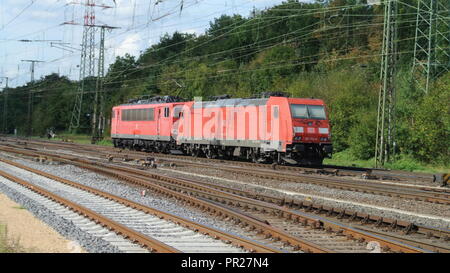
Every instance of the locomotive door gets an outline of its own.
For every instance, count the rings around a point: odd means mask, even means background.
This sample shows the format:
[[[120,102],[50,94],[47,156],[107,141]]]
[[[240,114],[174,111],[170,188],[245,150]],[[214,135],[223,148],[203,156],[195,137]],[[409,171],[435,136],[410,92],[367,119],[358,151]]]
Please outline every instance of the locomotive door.
[[[161,112],[160,108],[157,108],[156,114],[156,118],[157,124],[156,129],[157,133],[156,131],[157,136],[160,136],[160,123],[161,125],[160,118],[160,112]]]
[[[111,118],[111,132],[116,132],[118,123],[120,119],[119,115],[120,111],[118,110],[113,109],[112,111]]]
[[[170,116],[170,108],[168,107],[161,107],[158,111],[159,118],[158,119],[158,135],[161,136],[169,137],[170,135],[171,124],[172,124]]]

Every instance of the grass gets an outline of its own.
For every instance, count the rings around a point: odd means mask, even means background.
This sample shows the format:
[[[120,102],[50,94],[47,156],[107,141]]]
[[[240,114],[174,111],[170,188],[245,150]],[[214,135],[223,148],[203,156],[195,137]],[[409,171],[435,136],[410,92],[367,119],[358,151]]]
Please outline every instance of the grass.
[[[91,144],[91,136],[82,134],[78,134],[62,133],[63,134],[59,134],[52,140],[56,140],[63,141],[61,140],[67,139],[74,142],[74,143],[85,144]],[[102,140],[97,142],[97,145],[106,146],[113,146],[112,140],[108,137],[106,137]]]
[[[19,240],[18,238],[14,239],[9,238],[8,235],[7,225],[0,224],[0,253],[22,253],[29,252],[19,244]]]
[[[421,163],[407,155],[401,155],[395,162],[389,163],[385,165],[385,168],[395,170],[401,170],[414,172],[435,173],[450,173],[450,165],[444,163],[441,165],[434,165]],[[333,159],[325,159],[323,164],[344,166],[365,167],[370,168],[375,167],[375,162],[374,158],[366,160],[357,159],[352,156],[348,151],[344,151],[333,154]]]

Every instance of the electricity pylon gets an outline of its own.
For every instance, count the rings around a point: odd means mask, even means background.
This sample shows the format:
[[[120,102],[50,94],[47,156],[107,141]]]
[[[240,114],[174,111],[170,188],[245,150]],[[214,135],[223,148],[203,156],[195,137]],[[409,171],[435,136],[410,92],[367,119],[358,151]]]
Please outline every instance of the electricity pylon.
[[[106,27],[100,27],[100,44],[98,64],[98,73],[96,83],[96,90],[94,100],[94,105],[92,119],[92,130],[91,143],[94,144],[99,140],[103,138],[104,113],[103,88],[104,66],[104,53],[105,37],[105,33]]]
[[[112,29],[116,27],[106,26],[108,25],[97,25],[95,22],[95,8],[100,7],[104,9],[108,8],[112,8],[112,6],[108,6],[101,4],[96,4],[94,0],[84,0],[85,11],[83,29],[81,57],[80,63],[79,84],[71,117],[69,131],[73,132],[80,127],[80,120],[82,111],[83,99],[84,94],[91,91],[86,88],[93,88],[93,84],[92,81],[95,76],[95,43],[96,29],[101,27],[102,39],[104,40],[104,29]],[[101,65],[104,66],[104,41],[103,46],[101,44],[100,53]],[[75,22],[71,21],[70,22],[66,22],[63,24],[79,25]],[[97,75],[98,77],[102,77],[104,75]],[[103,71],[104,67],[100,69]],[[96,88],[99,86],[97,83]],[[95,92],[98,92],[97,88]],[[94,108],[98,106],[95,105]]]
[[[28,101],[27,120],[27,127],[26,136],[28,136],[28,137],[32,135],[32,126],[33,118],[32,120],[33,104],[33,88],[31,87],[28,92]],[[34,84],[35,63],[43,62],[44,61],[34,60],[21,60],[24,62],[30,62],[31,82],[32,87]]]
[[[9,86],[8,85],[9,81],[9,77],[0,77],[0,78],[4,78],[6,80],[6,84],[4,89],[3,90],[3,106],[2,125],[2,132],[3,134],[7,134],[7,105],[8,107],[7,98],[7,92],[6,92]]]
[[[396,144],[395,139],[396,130],[395,125],[395,104],[396,100],[395,89],[395,78],[397,58],[397,13],[398,9],[397,0],[385,0],[383,36],[382,50],[381,71],[380,75],[381,85],[379,93],[378,107],[377,126],[376,139],[375,158],[377,167],[382,166],[388,161],[392,159],[395,155],[395,148]]]
[[[412,73],[412,77],[415,82],[417,87],[424,92],[428,93],[430,87],[430,83],[444,73],[449,72],[450,68],[450,1],[446,0],[418,0],[416,22],[415,43],[413,64]]]

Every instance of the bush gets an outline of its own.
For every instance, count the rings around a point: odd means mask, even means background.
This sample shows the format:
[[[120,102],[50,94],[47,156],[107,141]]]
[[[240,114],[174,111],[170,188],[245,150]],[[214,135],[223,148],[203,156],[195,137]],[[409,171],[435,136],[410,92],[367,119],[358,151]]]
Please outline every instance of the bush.
[[[436,163],[449,162],[450,158],[450,107],[449,103],[450,99],[450,73],[447,73],[448,77],[444,76],[431,88],[429,93],[419,102],[415,112],[413,114],[413,125],[411,129],[411,151],[413,156],[417,159],[426,162],[432,162]]]
[[[350,147],[349,151],[355,158],[362,159],[366,160],[374,156],[375,141],[376,135],[375,136],[376,128],[376,112],[371,112],[364,115],[362,115],[360,120],[358,124],[351,129],[350,134]]]

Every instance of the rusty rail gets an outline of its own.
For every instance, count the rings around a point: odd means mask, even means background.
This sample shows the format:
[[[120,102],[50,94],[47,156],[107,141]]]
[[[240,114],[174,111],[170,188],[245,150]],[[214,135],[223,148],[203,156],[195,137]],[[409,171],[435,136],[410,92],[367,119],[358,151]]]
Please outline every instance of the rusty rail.
[[[126,238],[128,238],[132,241],[136,242],[153,252],[172,253],[176,253],[180,251],[157,240],[144,235],[129,228],[97,213],[85,207],[68,200],[46,190],[36,185],[27,182],[19,178],[0,170],[0,175],[7,179],[23,186],[49,199],[68,207],[69,208],[80,215],[98,223],[103,226]]]
[[[225,215],[246,225],[250,225],[252,229],[256,229],[267,236],[271,236],[288,244],[295,245],[301,249],[312,252],[326,252],[318,246],[309,242],[301,241],[291,235],[275,229],[267,225],[243,215],[223,208],[193,197],[192,195],[217,201],[236,206],[245,206],[263,211],[274,213],[305,225],[316,227],[346,235],[347,237],[364,241],[377,241],[386,249],[402,252],[423,252],[424,250],[405,244],[355,229],[349,226],[329,221],[325,219],[317,220],[317,217],[313,217],[292,211],[285,208],[263,202],[259,202],[240,196],[238,196],[214,189],[198,185],[189,188],[186,183],[190,183],[179,179],[150,174],[151,183],[148,179],[139,178],[132,174],[132,169],[127,173],[124,167],[112,166],[71,157],[56,155],[52,155],[45,153],[37,152],[39,154],[44,154],[57,160],[93,171],[118,178],[137,185],[143,186],[170,197],[176,198],[219,215]],[[19,151],[15,149],[5,148],[7,150],[31,156],[35,156],[36,152],[26,151]],[[182,192],[188,192],[191,195],[187,195]],[[164,187],[160,183],[166,183]]]
[[[268,169],[275,168],[280,170],[299,171],[309,174],[322,174],[340,176],[359,176],[369,174],[368,178],[372,179],[408,181],[412,180],[416,181],[435,182],[439,174],[415,173],[411,172],[391,170],[371,168],[366,168],[343,166],[326,165],[319,167],[308,167],[294,166],[276,165],[235,161],[225,161],[221,159],[217,159],[195,158],[196,161],[203,162],[207,162],[212,161],[221,164],[225,163],[253,168],[257,167],[263,169]],[[88,151],[92,151],[92,149],[105,151],[109,153],[114,152],[114,148],[89,144],[71,143],[59,141],[38,140],[34,139],[15,137],[17,138],[6,137],[4,138],[13,141],[17,141],[21,140],[25,143],[35,143],[40,144],[44,143],[48,145],[63,147],[76,147]],[[165,154],[134,151],[129,152],[137,155],[144,156],[152,155],[160,158],[179,159],[184,160],[185,156]]]
[[[82,190],[114,201],[127,206],[144,212],[175,223],[182,226],[211,237],[218,240],[226,241],[238,247],[242,247],[250,252],[267,253],[281,252],[280,250],[269,247],[235,235],[226,233],[226,232],[202,225],[193,221],[188,220],[178,216],[152,208],[112,194],[72,181],[20,164],[12,161],[0,158],[0,162],[2,162],[39,175]]]
[[[412,187],[404,184],[392,185],[386,185],[374,182],[365,181],[365,182],[347,180],[335,178],[323,177],[312,177],[307,175],[296,173],[291,173],[281,172],[277,170],[272,170],[266,169],[271,165],[260,164],[256,164],[256,166],[264,166],[265,168],[256,168],[254,163],[242,162],[233,162],[239,166],[233,166],[229,164],[218,166],[207,164],[206,160],[211,159],[205,159],[200,162],[189,162],[173,155],[159,154],[155,155],[159,157],[164,157],[173,158],[182,164],[188,166],[201,167],[234,173],[266,179],[271,179],[281,181],[287,181],[291,182],[315,184],[331,188],[361,192],[387,196],[405,198],[415,200],[419,200],[427,202],[450,205],[450,189],[442,188],[438,189],[427,187]],[[77,144],[63,144],[41,141],[51,145],[69,147],[78,147],[91,153],[93,151],[86,149],[87,145]],[[276,168],[282,170],[298,170],[299,167],[285,166],[276,165]],[[94,148],[99,151],[106,150],[106,148],[88,144],[89,148]],[[138,155],[149,155],[148,153],[136,152],[132,152]],[[124,156],[124,153],[110,155],[113,156]],[[134,159],[141,159],[137,155]],[[217,160],[218,163],[224,160]],[[241,166],[249,167],[248,169]]]
[[[96,172],[105,175],[123,180],[130,183],[148,188],[156,192],[185,202],[189,204],[212,214],[224,217],[228,217],[231,220],[237,221],[253,230],[257,230],[262,235],[276,238],[285,243],[305,252],[322,253],[333,252],[333,251],[303,239],[295,237],[281,230],[279,230],[257,220],[232,210],[199,199],[186,194],[171,190],[161,186],[148,182],[143,179],[134,178],[124,173],[113,171],[107,168],[97,167],[91,164],[87,164],[76,161],[76,158],[72,158],[66,159],[61,156],[53,156],[54,160],[57,160]],[[7,149],[6,150],[17,153],[30,156],[34,156],[37,154],[30,151],[18,151],[15,149]],[[0,147],[0,150],[4,150],[5,148]]]

